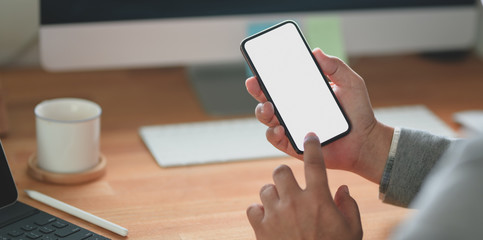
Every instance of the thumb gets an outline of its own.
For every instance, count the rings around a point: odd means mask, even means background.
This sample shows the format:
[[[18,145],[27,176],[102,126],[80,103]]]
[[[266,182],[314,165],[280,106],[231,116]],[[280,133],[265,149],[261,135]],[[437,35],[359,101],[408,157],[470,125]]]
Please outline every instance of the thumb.
[[[337,191],[334,198],[334,201],[339,210],[344,216],[352,229],[362,229],[359,209],[357,204],[355,200],[350,196],[348,187],[345,185],[341,185]]]
[[[350,85],[354,77],[360,78],[360,76],[355,72],[346,64],[341,60],[339,58],[326,55],[321,49],[317,48],[313,50],[313,54],[322,70],[327,77],[333,82],[337,85],[342,86]]]

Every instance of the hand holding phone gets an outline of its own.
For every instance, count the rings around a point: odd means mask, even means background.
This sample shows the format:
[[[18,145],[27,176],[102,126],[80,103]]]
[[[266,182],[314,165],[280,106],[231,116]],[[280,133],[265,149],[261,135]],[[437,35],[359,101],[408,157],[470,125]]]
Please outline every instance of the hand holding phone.
[[[314,132],[319,136],[322,146],[347,134],[350,130],[350,124],[321,69],[316,62],[296,23],[289,21],[285,21],[259,33],[249,37],[242,42],[241,47],[242,52],[259,82],[267,98],[275,106],[275,114],[286,130],[286,134],[296,152],[303,153],[303,142],[305,135],[309,132]]]

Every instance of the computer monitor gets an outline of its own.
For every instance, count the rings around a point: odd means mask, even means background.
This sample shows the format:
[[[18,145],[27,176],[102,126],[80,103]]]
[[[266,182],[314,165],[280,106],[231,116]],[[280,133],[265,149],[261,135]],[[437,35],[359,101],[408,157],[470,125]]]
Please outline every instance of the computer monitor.
[[[282,1],[268,0],[254,1],[190,0],[178,1],[144,0],[135,1],[123,0],[41,0],[40,52],[42,66],[50,71],[92,70],[101,69],[178,66],[186,66],[194,87],[199,89],[198,94],[208,112],[215,114],[235,114],[253,110],[253,104],[244,90],[243,81],[246,77],[246,70],[239,49],[240,42],[247,34],[247,27],[252,24],[274,22],[289,19],[297,21],[302,27],[307,19],[319,16],[336,16],[339,20],[341,33],[346,54],[350,56],[392,54],[404,52],[420,52],[469,49],[475,45],[478,19],[478,8],[475,0],[395,0],[391,1],[359,0],[334,1],[322,0]],[[233,94],[234,89],[240,93]]]

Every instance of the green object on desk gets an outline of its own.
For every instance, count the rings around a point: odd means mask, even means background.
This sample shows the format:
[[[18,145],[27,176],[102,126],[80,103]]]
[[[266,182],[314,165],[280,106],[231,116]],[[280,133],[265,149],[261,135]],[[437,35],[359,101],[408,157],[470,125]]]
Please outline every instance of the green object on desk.
[[[310,47],[313,48],[319,48],[323,50],[326,54],[339,57],[342,60],[347,63],[348,59],[345,51],[343,38],[341,28],[341,22],[339,17],[335,16],[319,16],[315,17],[311,17],[306,19],[304,26],[304,34]]]

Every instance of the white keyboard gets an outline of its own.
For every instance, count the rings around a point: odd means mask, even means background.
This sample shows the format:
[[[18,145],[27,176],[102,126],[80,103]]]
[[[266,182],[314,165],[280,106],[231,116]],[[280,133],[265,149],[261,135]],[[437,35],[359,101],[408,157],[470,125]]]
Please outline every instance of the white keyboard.
[[[156,161],[160,166],[165,167],[222,162],[277,157],[286,155],[274,147],[266,140],[265,133],[267,127],[254,118],[249,118],[245,119],[237,119],[190,123],[150,126],[141,127],[139,131],[140,135]]]
[[[181,124],[150,126],[141,127],[139,131],[143,140],[159,165],[165,167],[233,161],[287,156],[268,143],[265,136],[266,127],[254,118],[248,119],[241,119],[201,122]],[[405,106],[375,109],[375,114],[378,120],[391,126],[409,127],[428,131],[437,134],[452,137],[456,135],[454,131],[423,105]]]

